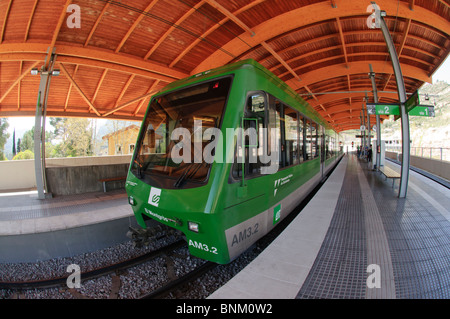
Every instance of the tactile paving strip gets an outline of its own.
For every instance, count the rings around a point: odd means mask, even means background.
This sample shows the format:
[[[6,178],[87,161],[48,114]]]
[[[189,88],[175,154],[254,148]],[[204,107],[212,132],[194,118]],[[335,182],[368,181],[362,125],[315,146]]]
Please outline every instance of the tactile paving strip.
[[[365,294],[367,256],[365,246],[366,237],[364,217],[360,209],[362,205],[361,193],[355,167],[350,164],[347,169],[340,195],[329,229],[313,266],[303,286],[297,295],[297,299],[310,298],[344,298],[359,299],[364,298]]]
[[[296,298],[365,298],[367,289],[366,281],[368,276],[367,269],[367,230],[365,226],[365,215],[357,173],[358,169],[362,169],[373,194],[389,247],[390,259],[394,281],[396,298],[450,298],[450,222],[432,205],[410,186],[407,199],[398,199],[397,190],[392,188],[390,181],[386,181],[374,172],[366,169],[366,165],[357,166],[358,162],[348,160],[349,163],[338,203],[326,237],[307,279]],[[410,177],[410,181],[416,182],[425,193],[432,194],[433,190]],[[450,207],[450,198],[440,196],[439,203],[444,207]]]
[[[407,196],[404,200],[397,197],[397,190],[393,190],[380,180],[374,173],[366,172],[367,179],[372,185],[373,192],[384,226],[390,247],[392,263],[394,273],[397,298],[406,298],[410,299],[417,298],[423,299],[428,298],[450,298],[450,222],[446,219],[427,201],[411,187],[409,187]],[[445,207],[449,207],[450,198],[442,198],[440,204]],[[420,187],[425,192],[434,192],[422,183]],[[412,177],[409,182],[416,182]]]

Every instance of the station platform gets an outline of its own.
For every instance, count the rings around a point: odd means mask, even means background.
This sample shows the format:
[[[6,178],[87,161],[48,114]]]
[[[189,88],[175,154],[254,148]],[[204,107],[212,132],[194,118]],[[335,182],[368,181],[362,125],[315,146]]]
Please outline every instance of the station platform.
[[[371,299],[450,298],[450,189],[410,170],[407,198],[398,198],[398,181],[394,184],[378,172],[368,169],[368,164],[351,153],[343,158],[332,174],[310,202],[279,236],[254,260],[227,283],[208,297],[214,299]],[[401,167],[388,161],[387,166],[399,172]]]
[[[53,198],[38,200],[36,191],[9,193],[0,193],[0,263],[32,262],[59,257],[68,257],[108,247],[129,240],[126,235],[129,226],[136,224],[124,189],[107,192],[94,192],[76,195],[57,196]]]

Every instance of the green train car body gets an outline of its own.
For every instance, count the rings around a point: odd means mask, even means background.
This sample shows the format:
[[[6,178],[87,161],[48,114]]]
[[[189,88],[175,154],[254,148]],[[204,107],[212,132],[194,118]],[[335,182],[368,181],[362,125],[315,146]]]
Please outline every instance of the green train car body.
[[[181,80],[170,84],[161,92],[155,95],[150,103],[139,134],[126,183],[126,190],[138,224],[145,228],[145,221],[150,218],[185,233],[191,255],[222,264],[230,262],[268,232],[290,213],[319,182],[342,154],[338,136],[311,106],[272,73],[253,60],[245,60]],[[192,163],[178,163],[179,159],[168,154],[176,151],[187,137],[173,138],[174,129],[187,126],[192,138],[198,133],[197,150],[192,142],[191,154],[179,152],[179,157],[192,158]],[[256,141],[231,132],[241,128],[252,127],[257,133]],[[209,128],[219,129],[222,135],[212,137]],[[203,154],[212,154],[215,161],[206,163]],[[197,133],[192,123],[202,123]],[[268,154],[275,154],[270,162],[262,162],[268,158]],[[267,158],[257,157],[266,151]]]

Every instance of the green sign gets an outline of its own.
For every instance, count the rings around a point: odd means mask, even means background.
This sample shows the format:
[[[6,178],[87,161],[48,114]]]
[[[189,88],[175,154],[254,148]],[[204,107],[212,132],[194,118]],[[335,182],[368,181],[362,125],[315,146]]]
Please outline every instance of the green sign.
[[[434,106],[426,105],[418,105],[414,104],[419,101],[418,95],[414,94],[405,104],[406,112],[411,116],[415,116],[434,117],[435,115],[434,110]],[[374,103],[373,103],[371,104],[367,104],[367,108],[368,114],[372,115],[376,114],[377,115],[395,115],[395,120],[399,119],[400,113],[400,109],[399,104]],[[410,101],[415,101],[414,103]]]
[[[400,115],[400,111],[399,106],[398,104],[375,103],[376,104],[367,104],[367,105],[368,114],[375,115],[373,114],[380,115]]]
[[[280,220],[281,216],[281,204],[280,204],[275,207],[274,206],[273,222],[274,225]]]
[[[408,113],[420,104],[419,94],[418,89],[405,103],[406,114],[407,113]]]
[[[409,112],[409,115],[414,116],[435,117],[434,107],[432,106],[420,106],[420,105],[416,107]]]

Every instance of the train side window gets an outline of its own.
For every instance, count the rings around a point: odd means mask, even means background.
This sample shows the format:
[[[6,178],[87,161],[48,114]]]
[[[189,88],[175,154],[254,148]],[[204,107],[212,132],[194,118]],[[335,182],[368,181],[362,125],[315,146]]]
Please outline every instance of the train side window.
[[[304,135],[302,131],[303,127],[304,127],[301,116],[298,112],[272,97],[270,95],[269,106],[269,115],[270,121],[269,126],[276,131],[273,137],[275,144],[275,148],[279,155],[279,168],[287,167],[301,163],[303,160],[302,150],[304,149],[302,139]]]
[[[306,120],[305,122],[306,132],[306,159],[304,160],[308,160],[312,159],[312,143],[311,126],[311,122],[310,120]]]
[[[297,121],[298,117],[298,113],[294,110],[286,106],[284,108],[284,129],[285,143],[285,166],[289,166],[299,164],[298,133],[298,125]]]
[[[265,119],[265,94],[258,92],[252,94],[248,97],[246,111],[246,116],[256,116]]]
[[[331,150],[331,138],[327,133],[325,136],[325,159],[328,159],[332,157]]]
[[[321,162],[324,162],[325,160],[325,133],[324,129],[320,124],[319,127],[319,140],[320,150]]]
[[[275,103],[275,119],[276,139],[276,143],[279,156],[279,166],[280,168],[285,167],[286,160],[285,159],[285,140],[284,131],[285,133],[284,126],[284,109],[283,105],[280,101],[276,100]]]
[[[311,139],[312,153],[312,158],[316,158],[319,157],[319,152],[318,133],[318,127],[316,123],[315,122],[311,122],[311,133],[312,141]]]
[[[304,162],[306,157],[306,147],[305,149],[306,143],[306,137],[305,130],[306,128],[304,124],[305,120],[303,116],[300,114],[298,119],[299,131],[299,155],[300,163]]]
[[[243,128],[244,132],[245,146],[243,149],[241,141],[237,142],[235,159],[232,173],[234,178],[242,178],[242,168],[244,168],[244,175],[246,178],[255,176],[261,174],[261,167],[265,165],[261,161],[261,157],[267,144],[267,139],[264,138],[265,130],[263,129],[267,127],[266,112],[266,94],[263,92],[252,92],[248,96],[244,113]],[[245,132],[250,133],[250,129],[257,133],[256,140]],[[242,165],[242,156],[244,156],[244,165]]]

